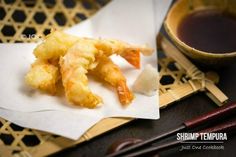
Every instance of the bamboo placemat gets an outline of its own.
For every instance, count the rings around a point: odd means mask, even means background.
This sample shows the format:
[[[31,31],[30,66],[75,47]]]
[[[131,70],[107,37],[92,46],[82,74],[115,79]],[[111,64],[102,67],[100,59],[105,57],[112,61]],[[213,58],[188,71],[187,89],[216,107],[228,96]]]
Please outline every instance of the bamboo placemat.
[[[31,0],[0,0],[0,42],[6,43],[27,42],[37,41],[38,37],[48,34],[51,28],[61,29],[72,26],[77,23],[91,16],[104,5],[108,3],[108,0],[41,0],[37,1]],[[205,74],[200,71],[190,62],[174,47],[165,38],[161,37],[158,41],[159,48],[165,51],[166,57],[160,58],[158,60],[159,74],[159,83],[160,107],[163,108],[172,103],[199,91],[203,91],[219,105],[226,101],[227,97],[215,86],[214,82],[217,82],[218,78],[217,74],[210,72],[212,73]],[[131,121],[133,119],[125,118],[108,118],[103,120],[90,129],[78,140],[74,141],[58,136],[44,132],[18,126],[4,119],[0,118],[0,157],[15,156],[27,157],[34,156],[45,156],[90,139]]]

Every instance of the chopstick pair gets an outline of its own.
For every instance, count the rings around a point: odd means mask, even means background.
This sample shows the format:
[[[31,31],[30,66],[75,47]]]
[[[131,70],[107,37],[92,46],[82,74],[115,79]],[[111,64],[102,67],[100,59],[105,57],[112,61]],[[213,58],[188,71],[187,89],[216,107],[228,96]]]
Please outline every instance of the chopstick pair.
[[[219,120],[219,119],[232,114],[232,113],[236,112],[236,103],[231,103],[233,104],[226,105],[210,112],[202,115],[198,117],[185,121],[183,124],[178,127],[167,132],[153,137],[144,141],[128,147],[126,148],[108,155],[105,157],[118,157],[116,156],[132,157],[139,156],[147,154],[152,153],[171,147],[176,146],[180,144],[185,141],[174,141],[168,142],[158,146],[152,146],[148,148],[141,149],[143,147],[149,145],[175,133],[182,131],[186,129],[190,129],[199,126],[204,123],[209,123],[213,121]],[[235,120],[231,122],[228,122],[216,125],[200,131],[201,132],[211,133],[212,132],[226,132],[230,130],[236,129],[236,120]],[[137,150],[140,148],[141,150]]]

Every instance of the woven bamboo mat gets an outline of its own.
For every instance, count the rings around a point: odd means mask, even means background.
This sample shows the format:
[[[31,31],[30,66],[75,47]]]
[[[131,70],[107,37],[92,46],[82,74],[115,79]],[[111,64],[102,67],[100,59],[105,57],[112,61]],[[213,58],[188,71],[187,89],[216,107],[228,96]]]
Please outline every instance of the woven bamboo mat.
[[[51,28],[61,29],[72,26],[77,23],[91,16],[103,6],[108,3],[108,0],[40,0],[36,1],[32,0],[0,0],[0,42],[6,43],[27,42],[37,41],[40,38],[49,33]],[[159,83],[160,107],[163,108],[172,103],[199,91],[203,91],[219,105],[226,101],[227,97],[215,86],[214,82],[217,82],[218,78],[217,74],[213,73],[209,73],[205,74],[200,71],[179,52],[169,41],[162,37],[160,37],[158,41],[158,45],[165,53],[165,57],[159,58],[158,63],[160,77],[159,78]],[[15,156],[27,157],[34,156],[45,156],[90,139],[131,121],[133,119],[125,118],[108,118],[101,121],[89,130],[78,140],[74,141],[58,136],[44,132],[21,127],[1,118],[0,119],[0,157]]]

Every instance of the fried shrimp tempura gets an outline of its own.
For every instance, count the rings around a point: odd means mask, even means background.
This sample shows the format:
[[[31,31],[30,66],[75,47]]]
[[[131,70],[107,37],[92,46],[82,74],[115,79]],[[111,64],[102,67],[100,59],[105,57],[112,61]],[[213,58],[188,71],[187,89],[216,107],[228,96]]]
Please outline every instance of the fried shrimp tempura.
[[[34,49],[34,54],[37,59],[26,76],[25,79],[27,83],[34,88],[39,89],[54,94],[56,91],[56,82],[62,78],[62,82],[65,89],[66,96],[69,102],[76,105],[89,108],[93,108],[102,102],[102,99],[98,96],[92,93],[88,86],[88,79],[86,75],[88,71],[95,71],[95,74],[116,88],[119,99],[122,104],[125,105],[129,104],[134,98],[132,93],[127,87],[125,78],[121,72],[118,66],[113,63],[108,57],[114,54],[119,55],[136,68],[140,68],[140,52],[144,55],[150,55],[153,51],[153,49],[143,46],[136,46],[117,40],[101,39],[81,38],[64,33],[60,31],[54,31],[49,34],[43,42]]]
[[[139,46],[131,45],[127,43],[118,40],[106,39],[98,39],[95,44],[96,48],[102,51],[104,56],[109,56],[113,54],[116,54],[121,56],[122,57],[136,68],[140,68],[140,52],[144,55],[150,55],[153,53],[153,49],[150,48],[145,46]]]
[[[31,68],[30,70],[25,77],[25,80],[27,84],[36,89],[38,89],[46,92],[51,94],[55,94],[56,92],[56,84],[59,78],[59,71],[58,67],[45,61],[37,59],[31,66]]]
[[[123,106],[124,104],[124,106],[132,102],[133,98],[134,98],[133,94],[129,89],[127,86],[125,77],[123,75],[119,67],[115,64],[114,64],[110,58],[104,56],[100,58],[99,59],[99,63],[90,73],[101,79],[105,81],[111,85],[111,86],[115,87],[120,101]]]
[[[34,53],[35,57],[40,59],[43,60],[59,60],[60,56],[63,56],[72,45],[79,40],[79,38],[75,36],[69,35],[60,31],[53,31],[55,32],[51,32],[48,36],[47,34],[45,41],[39,45],[34,49]]]
[[[96,95],[91,92],[88,86],[88,79],[86,75],[86,74],[88,70],[95,61],[95,56],[98,52],[98,51],[94,46],[93,44],[86,40],[84,40],[77,43],[69,49],[65,56],[60,59],[61,72],[63,85],[65,89],[66,96],[69,102],[74,103],[72,104],[76,105],[89,108],[94,108],[102,101],[100,97]]]
[[[87,40],[92,44],[99,50],[100,50],[100,55],[104,55],[108,57],[109,56],[114,54],[122,56],[123,58],[135,67],[138,68],[140,67],[140,52],[145,55],[150,55],[153,51],[154,50],[150,48],[145,46],[141,46],[131,45],[127,43],[118,40],[106,39],[98,39],[84,38],[80,38],[75,36],[69,35],[60,31],[55,31],[46,36],[46,37],[45,41],[36,47],[34,51],[34,55],[38,58],[44,60],[58,61],[60,57],[65,55],[67,51],[72,45],[81,40]]]

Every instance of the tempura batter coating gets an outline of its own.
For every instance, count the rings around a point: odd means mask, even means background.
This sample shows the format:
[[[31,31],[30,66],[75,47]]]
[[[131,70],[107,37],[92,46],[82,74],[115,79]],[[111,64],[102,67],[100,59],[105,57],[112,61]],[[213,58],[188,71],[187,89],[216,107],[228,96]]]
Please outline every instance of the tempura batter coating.
[[[98,52],[98,50],[87,40],[82,40],[69,49],[65,56],[60,59],[61,72],[63,85],[65,89],[66,96],[69,102],[73,103],[72,104],[84,107],[90,108],[94,108],[101,102],[101,98],[91,92],[88,86],[88,79],[86,75],[86,74],[88,70],[95,61],[95,56]]]
[[[132,102],[133,98],[134,98],[133,94],[129,89],[127,86],[126,81],[126,80],[120,69],[117,65],[113,63],[111,59],[105,56],[99,58],[99,64],[93,69],[91,73],[97,77],[105,81],[111,85],[111,86],[115,87],[120,101],[122,105],[126,105]]]
[[[31,66],[31,68],[25,77],[25,80],[27,84],[36,89],[38,89],[47,92],[51,94],[55,94],[56,92],[56,84],[59,78],[59,71],[58,67],[45,61],[37,59]]]
[[[43,60],[56,60],[58,61],[60,57],[61,56],[65,55],[65,54],[70,47],[79,40],[79,38],[75,36],[69,35],[60,31],[56,31],[52,32],[48,35],[46,37],[44,41],[34,49],[34,53],[35,57],[40,59]]]
[[[108,57],[114,54],[119,55],[135,67],[140,68],[140,51],[145,55],[150,55],[153,51],[153,49],[143,46],[135,46],[118,40],[102,39],[81,38],[64,33],[60,31],[55,31],[47,35],[45,40],[34,49],[34,54],[37,59],[36,63],[33,64],[31,69],[26,76],[26,82],[32,87],[51,93],[56,93],[56,82],[61,78],[60,73],[62,76],[62,81],[68,101],[76,105],[89,108],[93,108],[102,102],[100,97],[92,93],[88,87],[88,79],[86,75],[88,71],[96,68],[96,72],[98,76],[116,88],[120,102],[125,105],[129,104],[133,99],[133,95],[127,87],[125,78],[121,72],[118,66],[113,63]]]

